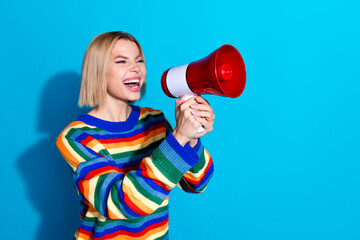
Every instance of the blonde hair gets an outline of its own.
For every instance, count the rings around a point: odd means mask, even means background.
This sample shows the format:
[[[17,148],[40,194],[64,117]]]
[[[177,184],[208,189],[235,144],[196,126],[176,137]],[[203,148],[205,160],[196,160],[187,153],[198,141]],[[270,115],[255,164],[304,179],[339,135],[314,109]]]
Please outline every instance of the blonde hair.
[[[78,102],[79,106],[85,106],[94,107],[100,103],[104,99],[107,89],[108,67],[110,58],[110,54],[115,44],[118,40],[123,39],[128,40],[134,42],[138,46],[140,53],[144,60],[144,55],[141,47],[139,43],[131,34],[119,31],[109,32],[101,34],[95,37],[90,43],[86,50],[83,61],[81,77],[81,85],[79,98]],[[145,94],[145,82],[140,93]]]

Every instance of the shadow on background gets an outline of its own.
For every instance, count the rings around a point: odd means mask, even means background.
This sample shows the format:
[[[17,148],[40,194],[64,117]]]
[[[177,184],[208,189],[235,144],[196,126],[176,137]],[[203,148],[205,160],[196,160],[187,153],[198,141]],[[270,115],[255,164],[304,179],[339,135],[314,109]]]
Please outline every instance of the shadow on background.
[[[71,122],[75,120],[78,115],[88,111],[88,109],[78,109],[77,103],[80,85],[80,75],[73,72],[65,72],[50,78],[44,89],[41,100],[37,127],[39,132],[45,134],[44,138],[24,152],[19,159],[17,163],[18,168],[26,182],[29,199],[40,214],[41,220],[36,237],[37,240],[49,239],[58,240],[72,239],[73,236],[80,223],[80,214],[79,199],[75,190],[72,184],[72,178],[70,169],[60,154],[55,144],[56,139],[60,132]]]

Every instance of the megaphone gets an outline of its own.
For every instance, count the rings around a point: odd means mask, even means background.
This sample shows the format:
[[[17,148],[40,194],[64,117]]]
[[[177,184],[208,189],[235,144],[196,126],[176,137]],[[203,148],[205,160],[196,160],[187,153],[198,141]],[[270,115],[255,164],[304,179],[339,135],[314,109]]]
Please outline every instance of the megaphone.
[[[235,98],[239,97],[242,93],[245,87],[246,79],[246,73],[244,61],[238,50],[234,47],[228,44],[222,46],[204,58],[194,62],[168,69],[162,74],[161,81],[161,85],[164,92],[167,96],[174,98],[181,97],[187,95],[195,95],[210,94]]]

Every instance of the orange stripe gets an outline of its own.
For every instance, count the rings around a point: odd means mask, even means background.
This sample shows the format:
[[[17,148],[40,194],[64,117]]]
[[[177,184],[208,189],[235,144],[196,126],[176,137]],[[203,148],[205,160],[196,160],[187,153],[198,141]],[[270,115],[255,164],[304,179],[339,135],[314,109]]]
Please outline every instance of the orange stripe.
[[[122,239],[127,240],[144,240],[155,234],[163,231],[168,228],[168,219],[167,219],[163,221],[164,223],[162,226],[152,229],[145,233],[144,235],[140,236],[130,236],[121,234],[116,236],[117,237],[109,238],[107,239],[112,240]],[[151,227],[150,225],[149,227]]]
[[[63,141],[63,136],[62,138],[63,133],[61,133],[57,139],[56,144],[60,152],[61,152],[65,159],[68,163],[76,168],[79,164],[79,163],[78,159],[73,156],[68,150],[65,146],[64,142]]]
[[[89,181],[82,181],[81,188],[83,196],[88,200],[89,200]]]
[[[154,212],[154,210],[153,210],[144,204],[138,199],[134,196],[130,188],[124,184],[123,185],[123,190],[124,194],[126,194],[131,202],[138,208],[143,212],[147,214]],[[131,209],[134,211],[138,213],[139,214],[135,209]],[[140,214],[143,215],[141,212]],[[131,207],[130,205],[129,207]]]
[[[185,173],[183,176],[186,180],[195,185],[198,185],[200,182],[204,177],[207,173],[212,164],[212,159],[210,158],[206,167],[203,171],[201,175],[199,177],[195,177],[189,173]]]
[[[79,121],[75,121],[70,124],[61,132],[56,141],[56,144],[62,154],[67,162],[74,167],[77,168],[77,165],[78,167],[80,161],[70,153],[70,152],[66,147],[64,143],[64,141],[67,141],[66,137],[64,135],[67,130],[72,127],[83,123]]]
[[[94,146],[98,145],[99,143],[100,142],[96,139],[94,139],[90,141],[86,144],[86,148],[87,147],[93,150]]]
[[[150,132],[154,134],[148,134],[144,136],[133,141],[128,142],[110,143],[103,143],[103,146],[107,149],[117,148],[126,147],[130,147],[142,144],[143,143],[150,139],[159,135],[162,134],[165,136],[166,127],[162,127]],[[124,140],[126,140],[125,138]]]
[[[165,190],[169,191],[173,188],[171,188],[165,184],[164,184],[160,181],[159,180],[155,175],[150,167],[146,164],[141,163],[140,167],[145,169],[145,171],[143,173],[144,176],[149,178],[153,180],[154,182],[155,183],[161,187]]]

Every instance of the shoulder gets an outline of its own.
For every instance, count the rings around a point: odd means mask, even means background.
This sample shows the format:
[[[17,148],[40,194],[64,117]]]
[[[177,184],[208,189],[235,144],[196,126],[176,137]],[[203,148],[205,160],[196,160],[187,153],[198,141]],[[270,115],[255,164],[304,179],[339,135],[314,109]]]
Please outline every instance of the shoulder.
[[[152,118],[165,118],[163,112],[161,110],[157,110],[149,107],[141,107],[140,110],[140,119],[143,119],[151,117]]]
[[[56,141],[57,145],[62,142],[66,140],[74,139],[79,136],[83,133],[90,130],[94,129],[97,127],[90,126],[81,121],[78,120],[71,122],[69,125],[64,128],[58,136]]]

